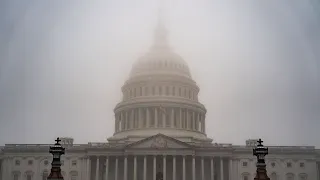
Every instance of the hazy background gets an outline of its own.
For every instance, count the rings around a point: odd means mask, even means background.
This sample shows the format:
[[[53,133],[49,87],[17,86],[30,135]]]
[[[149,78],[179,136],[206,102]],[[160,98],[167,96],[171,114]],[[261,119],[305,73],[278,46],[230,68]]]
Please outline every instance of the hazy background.
[[[0,145],[7,143],[52,143],[57,136],[69,136],[74,138],[76,143],[104,141],[114,133],[114,119],[113,108],[121,99],[120,88],[128,77],[133,62],[146,51],[152,42],[152,36],[157,20],[158,1],[154,0],[67,0],[44,1],[40,0],[0,0]],[[193,77],[201,88],[200,100],[207,107],[207,134],[217,142],[224,143],[244,144],[246,139],[262,137],[268,145],[315,145],[320,147],[320,3],[316,0],[257,1],[253,0],[242,1],[184,0],[165,1],[165,17],[171,45],[189,64]]]

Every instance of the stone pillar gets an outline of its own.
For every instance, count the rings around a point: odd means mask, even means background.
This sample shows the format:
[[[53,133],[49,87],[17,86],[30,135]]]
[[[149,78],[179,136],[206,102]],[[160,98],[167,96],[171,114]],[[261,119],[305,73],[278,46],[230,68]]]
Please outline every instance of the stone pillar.
[[[137,180],[137,158],[138,157],[134,156],[134,175],[133,180]]]
[[[131,112],[131,118],[130,123],[131,125],[131,129],[134,129],[135,116],[134,115],[134,109],[132,109]]]
[[[147,156],[144,156],[144,165],[143,176],[143,180],[146,180],[147,176]]]
[[[109,170],[109,158],[107,155],[106,159],[106,163],[105,161],[106,166],[105,169],[106,167],[105,172],[105,180],[108,180]]]
[[[192,130],[196,130],[196,122],[195,113],[193,110],[192,114],[193,112],[192,117],[192,122],[193,126]]]
[[[192,156],[192,180],[196,180],[196,176],[195,163],[195,156]]]
[[[229,163],[229,180],[232,180],[233,179],[232,175],[233,173],[232,164],[233,162],[231,157],[230,156]]]
[[[121,112],[121,116],[120,114],[121,118],[121,121],[120,130],[121,132],[124,128],[124,120],[125,122],[123,112]]]
[[[97,156],[96,166],[96,170],[95,179],[98,180],[99,180],[99,169],[100,165],[99,160],[99,156]]]
[[[138,127],[141,128],[143,127],[143,122],[141,114],[141,108],[138,108]]]
[[[176,180],[176,156],[173,156],[173,174],[172,172],[173,176],[173,180]]]
[[[115,164],[115,180],[118,180],[118,157],[116,157]]]
[[[167,126],[166,121],[166,114],[164,114],[168,112],[162,112],[162,123],[163,127],[166,127]],[[164,108],[164,107],[163,106],[163,108]]]
[[[163,180],[166,180],[166,157],[164,154],[163,159]]]
[[[182,125],[182,120],[183,122],[182,117],[182,110],[183,109],[179,108],[179,118],[180,128],[184,127]]]
[[[91,163],[90,156],[88,156],[87,161],[87,166],[86,164],[87,170],[87,179],[90,180],[91,178]]]
[[[205,120],[205,113],[203,116],[203,121],[202,122],[203,126],[203,130],[204,134],[206,131],[205,126],[206,128],[205,123],[206,125]]]
[[[220,174],[221,180],[224,180],[224,176],[223,163],[223,159],[224,158],[220,157]]]
[[[182,169],[183,173],[183,180],[186,180],[186,169],[185,160],[185,156],[183,156],[183,165]]]
[[[154,156],[153,159],[153,180],[156,180],[156,156]]]
[[[199,131],[199,127],[200,123],[199,125],[200,119],[200,113],[197,113],[197,123],[196,121],[197,125],[196,124],[197,129],[195,130]],[[201,128],[200,127],[200,129],[201,129]]]
[[[126,111],[126,117],[125,126],[125,130],[129,129],[129,118],[128,111]]]
[[[174,114],[174,108],[172,108],[171,113],[171,127],[174,128],[175,121]]]
[[[127,175],[127,156],[124,156],[124,180],[128,180]]]
[[[158,108],[155,108],[155,127],[158,127],[159,122],[158,121]]]
[[[201,157],[201,176],[202,180],[205,180],[204,173],[204,157]]]
[[[150,119],[150,115],[149,108],[146,108],[146,118],[147,116],[146,121],[146,127],[148,128],[149,127]]]
[[[189,112],[187,108],[185,112],[186,112],[186,126],[185,124],[186,129],[190,129],[190,124],[189,123],[190,119],[189,116]]]
[[[213,158],[212,156],[210,165],[211,171],[211,180],[214,180],[214,163]]]

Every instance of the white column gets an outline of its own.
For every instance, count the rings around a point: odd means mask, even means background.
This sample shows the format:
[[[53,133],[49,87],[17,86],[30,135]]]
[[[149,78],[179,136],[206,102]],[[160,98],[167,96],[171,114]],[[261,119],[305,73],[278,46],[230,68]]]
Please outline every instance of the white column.
[[[143,176],[143,180],[146,180],[147,176],[147,156],[144,156],[144,169],[143,174],[144,172]]]
[[[126,117],[125,128],[126,130],[129,129],[129,118],[128,111],[126,111]]]
[[[108,180],[109,170],[109,158],[107,155],[106,159],[106,163],[105,161],[106,166],[105,169],[106,167],[105,172],[106,170],[105,176],[105,180]]]
[[[211,167],[210,165],[211,169],[211,180],[214,180],[214,167],[213,156],[211,159]]]
[[[223,163],[223,159],[224,158],[220,157],[220,174],[221,180],[224,180],[224,176]]]
[[[88,156],[87,161],[87,179],[90,180],[91,178],[91,163],[90,156]]]
[[[156,180],[156,156],[154,156],[153,159],[153,180]]]
[[[183,180],[186,180],[186,169],[185,160],[185,156],[183,156],[183,168],[182,166],[183,170],[182,168],[183,172]]]
[[[142,128],[143,124],[142,126],[143,122],[141,114],[141,108],[138,108],[138,127],[141,128]]]
[[[124,156],[124,180],[125,180],[129,179],[127,177],[127,156]]]
[[[172,108],[171,113],[171,127],[174,128],[175,119],[174,116],[174,108]]]
[[[134,156],[134,175],[133,180],[137,180],[137,158],[138,157]]]
[[[155,111],[155,127],[158,127],[159,122],[158,121],[158,109],[156,106]]]
[[[229,180],[232,180],[233,179],[232,175],[233,173],[232,164],[233,162],[231,157],[230,156],[229,165]]]
[[[192,180],[196,180],[196,175],[195,172],[196,174],[195,167],[195,156],[192,156]]]
[[[134,120],[135,122],[134,117],[135,119],[134,114],[134,109],[132,109],[131,114],[131,121],[130,119],[131,123],[130,121],[131,127],[131,129],[134,129]]]
[[[179,118],[180,128],[182,128],[182,110],[183,109],[179,108],[179,114],[180,112]]]
[[[146,127],[148,128],[149,127],[150,119],[150,115],[149,108],[146,108]]]
[[[163,159],[163,180],[166,180],[166,157],[164,154]]]
[[[115,180],[118,180],[118,157],[116,157],[115,166]]]
[[[162,116],[162,123],[163,127],[166,127],[167,126],[166,121],[166,115],[163,111]],[[164,107],[163,106],[163,108],[164,108]],[[167,113],[167,112],[166,111],[166,113]]]
[[[96,166],[96,172],[95,179],[98,180],[99,180],[99,168],[100,166],[99,161],[99,157],[97,157]]]
[[[121,117],[121,125],[118,125],[121,127],[119,128],[121,132],[123,130],[125,129],[124,124],[125,121],[123,112],[122,111],[120,115]]]
[[[193,110],[192,118],[193,116],[192,121],[193,126],[192,130],[196,130],[196,124],[195,113]]]
[[[202,180],[205,180],[204,173],[204,157],[201,157],[201,176]]]
[[[176,156],[173,156],[173,180],[176,180]]]
[[[200,119],[200,113],[198,111],[197,116],[197,122],[196,120],[197,126],[196,124],[197,129],[195,130],[199,131],[199,127],[200,123],[199,125]],[[201,128],[200,127],[200,129],[201,129]]]

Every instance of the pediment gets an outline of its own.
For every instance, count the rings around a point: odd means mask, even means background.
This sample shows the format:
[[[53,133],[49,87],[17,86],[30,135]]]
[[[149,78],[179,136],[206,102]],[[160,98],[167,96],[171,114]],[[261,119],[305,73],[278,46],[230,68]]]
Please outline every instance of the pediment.
[[[192,148],[192,146],[188,144],[175,139],[164,135],[162,134],[157,134],[159,135],[152,136],[147,138],[140,141],[138,141],[128,145],[127,148],[140,149],[188,149]]]

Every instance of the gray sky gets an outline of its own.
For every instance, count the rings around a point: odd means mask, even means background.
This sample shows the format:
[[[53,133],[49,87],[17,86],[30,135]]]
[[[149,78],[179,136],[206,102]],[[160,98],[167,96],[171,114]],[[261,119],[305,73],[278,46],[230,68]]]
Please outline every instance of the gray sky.
[[[0,5],[0,145],[7,143],[52,143],[56,136],[72,136],[76,143],[104,141],[114,133],[114,118],[113,109],[121,98],[120,88],[128,77],[133,62],[147,51],[152,42],[153,31],[156,25],[158,4],[156,0],[90,0],[57,0],[53,1],[33,0],[24,1],[1,0]],[[165,18],[171,46],[188,62],[193,77],[200,87],[200,101],[207,107],[207,134],[217,142],[224,143],[244,144],[245,139],[262,137],[268,145],[315,145],[320,148],[320,72],[320,3],[316,0],[257,1],[253,0],[241,1],[183,0],[165,1]]]

